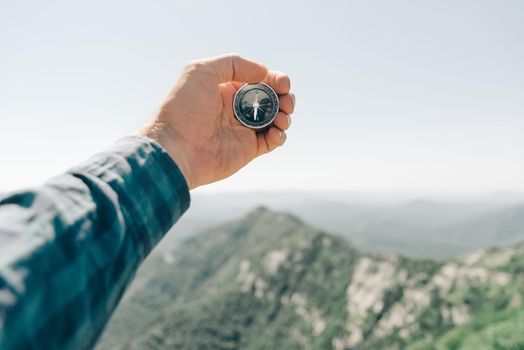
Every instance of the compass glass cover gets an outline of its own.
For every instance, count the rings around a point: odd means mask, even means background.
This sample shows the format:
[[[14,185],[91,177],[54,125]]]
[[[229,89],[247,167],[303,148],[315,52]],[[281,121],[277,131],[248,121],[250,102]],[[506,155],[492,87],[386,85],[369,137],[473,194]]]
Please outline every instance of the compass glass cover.
[[[240,89],[235,99],[235,114],[242,123],[250,127],[255,128],[263,127],[271,123],[278,112],[278,100],[275,94],[267,85],[257,84],[255,85],[247,85],[244,90]]]

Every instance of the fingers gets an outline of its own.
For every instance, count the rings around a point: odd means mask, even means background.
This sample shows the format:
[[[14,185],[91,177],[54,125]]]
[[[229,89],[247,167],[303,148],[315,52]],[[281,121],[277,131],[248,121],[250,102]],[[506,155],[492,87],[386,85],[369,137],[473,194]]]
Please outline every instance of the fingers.
[[[291,123],[291,117],[287,114],[283,112],[279,112],[273,123],[278,129],[282,130],[286,130],[290,127]]]
[[[257,134],[257,156],[273,151],[276,148],[283,145],[286,139],[286,135],[285,132],[275,127],[271,127],[270,129],[263,132]]]
[[[198,69],[207,69],[215,75],[219,83],[223,83],[231,81],[254,83],[262,81],[267,75],[267,68],[261,64],[235,54],[229,54],[225,55],[197,61],[194,61],[190,64]]]
[[[295,105],[294,101],[295,101],[293,92],[279,97],[279,106],[282,111],[288,114],[292,114],[294,111],[294,105]]]
[[[285,143],[287,137],[285,131],[290,127],[291,121],[290,114],[294,113],[295,101],[295,96],[290,90],[290,79],[286,74],[274,71],[269,71],[264,81],[264,82],[272,87],[279,96],[279,105],[280,109],[273,123],[273,127],[266,131],[257,134],[258,156],[272,151]]]
[[[257,156],[273,151],[276,148],[283,145],[286,140],[286,135],[285,131],[290,127],[291,119],[289,115],[293,113],[295,104],[294,94],[290,92],[291,85],[289,77],[283,73],[275,71],[269,71],[262,65],[256,62],[240,56],[231,54],[192,62],[189,66],[190,69],[203,70],[214,75],[219,83],[233,82],[233,86],[237,89],[242,85],[236,82],[258,83],[262,81],[272,87],[279,96],[280,111],[274,121],[274,126],[263,132],[257,133]]]
[[[266,76],[263,82],[269,85],[274,89],[277,94],[282,95],[287,94],[290,90],[291,86],[289,77],[285,74],[281,72],[275,71],[268,71]]]

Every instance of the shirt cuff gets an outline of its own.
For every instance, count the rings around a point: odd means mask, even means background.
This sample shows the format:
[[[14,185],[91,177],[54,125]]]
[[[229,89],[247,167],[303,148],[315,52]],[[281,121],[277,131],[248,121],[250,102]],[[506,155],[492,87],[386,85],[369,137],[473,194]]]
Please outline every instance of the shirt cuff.
[[[113,192],[113,201],[117,202],[120,208],[127,231],[131,231],[137,242],[138,253],[144,258],[190,206],[190,197],[188,185],[179,167],[164,149],[155,141],[149,138],[140,136],[128,136],[118,141],[106,151],[97,155],[70,171],[71,173],[87,182],[95,181],[99,187],[101,182],[104,186],[110,186],[109,192]]]

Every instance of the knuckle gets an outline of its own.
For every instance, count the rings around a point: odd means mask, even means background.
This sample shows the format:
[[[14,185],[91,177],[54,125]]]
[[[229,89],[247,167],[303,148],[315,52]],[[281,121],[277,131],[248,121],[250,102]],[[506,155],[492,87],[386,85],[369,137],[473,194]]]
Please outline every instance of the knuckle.
[[[291,114],[294,110],[294,104],[293,99],[291,95],[285,95],[281,97],[281,109],[288,114]]]
[[[284,75],[284,80],[287,87],[289,90],[291,87],[291,81],[288,75]]]
[[[290,124],[290,119],[288,115],[284,113],[282,113],[278,119],[278,124],[277,126],[282,130],[287,130]]]
[[[231,61],[233,63],[237,62],[241,57],[239,54],[235,53],[230,53],[225,56],[228,57]]]
[[[233,67],[236,64],[241,57],[239,54],[235,53],[228,53],[218,57],[218,59],[223,59],[227,60]]]
[[[206,62],[202,60],[190,60],[185,66],[184,71],[187,73],[195,72],[196,71],[200,71],[206,67]]]
[[[235,53],[232,53],[228,55],[229,59],[230,59],[230,63],[233,68],[234,71],[235,67],[239,64],[240,59],[240,55],[239,55]]]

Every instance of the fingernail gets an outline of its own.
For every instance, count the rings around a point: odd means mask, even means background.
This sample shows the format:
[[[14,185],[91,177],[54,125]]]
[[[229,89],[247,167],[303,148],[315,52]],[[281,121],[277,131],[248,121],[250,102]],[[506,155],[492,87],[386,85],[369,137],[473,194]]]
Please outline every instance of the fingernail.
[[[292,122],[291,116],[290,118],[290,115],[287,115],[288,124],[288,128],[291,124]]]
[[[280,134],[282,141],[282,143],[284,143],[287,137],[286,133],[284,131],[280,131],[281,135]]]

